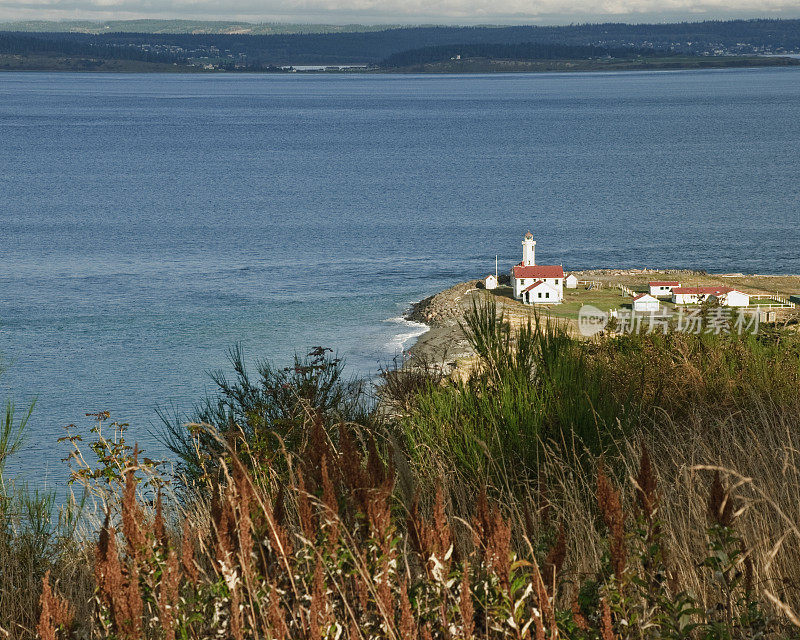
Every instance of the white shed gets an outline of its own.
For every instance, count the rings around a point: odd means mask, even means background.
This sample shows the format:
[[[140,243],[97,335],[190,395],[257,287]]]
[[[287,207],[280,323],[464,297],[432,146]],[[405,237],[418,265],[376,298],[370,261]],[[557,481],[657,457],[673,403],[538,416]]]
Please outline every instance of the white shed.
[[[485,289],[490,290],[496,289],[498,285],[498,279],[495,275],[491,274],[485,278],[484,283]]]
[[[646,293],[643,293],[633,298],[632,306],[634,312],[652,312],[659,311],[660,305],[658,299]]]
[[[750,299],[749,295],[735,289],[731,289],[715,295],[721,305],[731,307],[747,307],[750,303]]]
[[[578,279],[574,274],[571,274],[565,278],[565,285],[567,289],[577,289]]]

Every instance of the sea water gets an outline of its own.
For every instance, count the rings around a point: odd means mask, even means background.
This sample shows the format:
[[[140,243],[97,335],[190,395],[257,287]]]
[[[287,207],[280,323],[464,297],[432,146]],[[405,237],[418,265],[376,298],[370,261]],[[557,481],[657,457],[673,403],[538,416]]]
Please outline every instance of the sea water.
[[[496,254],[504,273],[520,256],[522,235],[530,229],[537,239],[537,260],[571,269],[593,267],[684,267],[723,271],[800,273],[800,69],[742,70],[642,73],[470,75],[151,75],[0,73],[0,351],[6,370],[0,377],[0,397],[22,407],[36,399],[26,447],[9,468],[46,487],[63,482],[65,446],[55,443],[67,424],[89,425],[86,413],[109,409],[113,418],[130,423],[129,440],[139,441],[153,458],[165,454],[157,440],[157,408],[184,415],[213,388],[207,372],[227,368],[226,350],[241,343],[250,364],[265,357],[281,363],[317,344],[337,350],[353,374],[371,375],[410,345],[424,328],[401,319],[409,303],[460,281],[493,273]]]

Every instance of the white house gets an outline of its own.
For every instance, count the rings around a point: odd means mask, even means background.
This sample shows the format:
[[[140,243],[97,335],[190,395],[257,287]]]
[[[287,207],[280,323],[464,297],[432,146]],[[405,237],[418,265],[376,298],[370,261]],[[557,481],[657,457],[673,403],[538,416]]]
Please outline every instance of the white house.
[[[485,289],[490,290],[496,289],[498,285],[498,279],[495,275],[491,274],[484,279],[484,285]]]
[[[569,274],[565,279],[565,285],[567,289],[577,289],[578,279],[574,274]]]
[[[563,267],[559,265],[535,265],[535,244],[532,234],[528,232],[522,241],[523,249],[523,258],[521,262],[513,267],[511,271],[511,280],[514,297],[528,304],[542,303],[553,304],[560,304],[563,300],[564,276]],[[548,289],[539,289],[542,283],[547,285]],[[541,298],[538,293],[542,293]]]
[[[560,291],[554,286],[542,280],[537,280],[523,291],[522,296],[523,303],[528,304],[553,304],[560,303],[563,297]]]
[[[718,300],[720,305],[732,307],[742,307],[749,306],[749,295],[729,287],[712,287],[675,287],[672,291],[672,302],[676,304],[700,304],[713,297]]]
[[[637,313],[644,312],[657,312],[660,308],[659,300],[650,294],[643,293],[633,298],[632,305],[633,311]]]
[[[654,281],[649,283],[650,290],[649,294],[654,297],[670,297],[674,288],[681,287],[681,283],[676,281]]]

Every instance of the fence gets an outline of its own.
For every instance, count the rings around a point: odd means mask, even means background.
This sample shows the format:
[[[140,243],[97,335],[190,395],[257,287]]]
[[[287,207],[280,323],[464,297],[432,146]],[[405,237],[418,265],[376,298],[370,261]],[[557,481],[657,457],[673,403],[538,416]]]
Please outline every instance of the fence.
[[[795,308],[797,305],[789,299],[776,293],[777,294],[750,294],[750,300],[774,300],[777,304],[759,305],[756,306],[766,306],[773,309],[778,308]]]

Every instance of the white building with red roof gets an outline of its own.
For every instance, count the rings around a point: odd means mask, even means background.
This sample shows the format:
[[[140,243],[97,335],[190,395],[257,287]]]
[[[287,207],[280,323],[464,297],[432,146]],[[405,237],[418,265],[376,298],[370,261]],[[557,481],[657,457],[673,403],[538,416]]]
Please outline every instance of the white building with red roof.
[[[511,280],[514,297],[526,304],[560,304],[563,300],[564,276],[563,266],[557,265],[535,265],[535,247],[536,243],[529,231],[523,238],[523,258],[521,262],[513,267],[511,271]]]
[[[674,288],[681,287],[681,283],[676,281],[651,281],[649,283],[650,295],[654,297],[670,297]]]
[[[700,304],[712,298],[716,298],[721,306],[744,307],[749,306],[749,295],[729,287],[705,286],[707,287],[681,287],[673,288],[672,293],[672,302],[676,304]]]
[[[543,280],[536,280],[535,282],[522,291],[522,301],[527,304],[556,304],[561,302],[563,297],[557,288]]]

